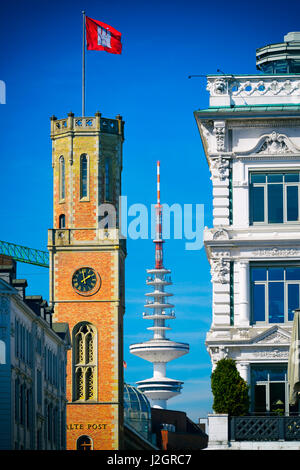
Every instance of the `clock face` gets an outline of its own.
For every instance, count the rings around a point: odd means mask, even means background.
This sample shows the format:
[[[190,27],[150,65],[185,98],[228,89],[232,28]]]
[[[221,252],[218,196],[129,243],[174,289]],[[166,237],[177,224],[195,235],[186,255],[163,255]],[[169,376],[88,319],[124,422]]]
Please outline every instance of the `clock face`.
[[[92,268],[88,267],[81,267],[74,272],[72,279],[72,285],[75,291],[82,295],[91,295],[95,293],[99,289],[100,285],[100,277]]]

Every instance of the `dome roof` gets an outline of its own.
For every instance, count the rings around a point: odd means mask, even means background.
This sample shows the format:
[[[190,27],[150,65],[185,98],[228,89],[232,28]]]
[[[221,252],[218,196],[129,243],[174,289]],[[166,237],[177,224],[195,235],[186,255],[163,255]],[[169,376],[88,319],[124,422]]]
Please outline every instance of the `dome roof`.
[[[149,438],[151,431],[151,408],[150,403],[144,393],[139,390],[135,387],[131,385],[124,383],[124,417],[125,423],[132,427],[139,433],[143,435],[147,438]]]
[[[146,415],[151,419],[151,409],[149,401],[144,393],[139,390],[135,387],[131,385],[124,383],[124,401],[125,417],[127,412],[142,413]]]
[[[300,73],[300,32],[291,32],[284,36],[284,42],[282,43],[269,44],[256,50],[256,68],[266,74],[270,73],[273,74]]]

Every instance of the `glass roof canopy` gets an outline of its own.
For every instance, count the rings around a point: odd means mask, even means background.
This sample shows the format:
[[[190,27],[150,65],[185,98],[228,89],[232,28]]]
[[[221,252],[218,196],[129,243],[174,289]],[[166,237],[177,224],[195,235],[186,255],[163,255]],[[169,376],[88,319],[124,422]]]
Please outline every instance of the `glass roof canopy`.
[[[126,424],[127,424],[149,441],[153,440],[152,439],[151,426],[151,407],[149,401],[143,392],[140,391],[135,387],[125,383],[124,386],[124,420]]]

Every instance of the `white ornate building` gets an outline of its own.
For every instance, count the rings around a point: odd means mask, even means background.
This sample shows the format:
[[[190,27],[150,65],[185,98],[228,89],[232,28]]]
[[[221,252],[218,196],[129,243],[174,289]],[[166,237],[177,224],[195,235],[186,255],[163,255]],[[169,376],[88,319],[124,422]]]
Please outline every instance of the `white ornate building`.
[[[211,357],[213,369],[220,358],[229,357],[235,359],[240,375],[250,384],[251,412],[268,412],[280,408],[287,413],[292,411],[288,401],[287,364],[294,308],[299,308],[300,288],[300,74],[300,33],[288,33],[281,44],[271,45],[257,50],[257,68],[261,71],[256,75],[208,75],[209,108],[196,111],[195,116],[211,175],[213,190],[213,228],[204,228],[204,244],[211,267],[213,290],[213,306],[211,326],[206,338],[206,346]]]

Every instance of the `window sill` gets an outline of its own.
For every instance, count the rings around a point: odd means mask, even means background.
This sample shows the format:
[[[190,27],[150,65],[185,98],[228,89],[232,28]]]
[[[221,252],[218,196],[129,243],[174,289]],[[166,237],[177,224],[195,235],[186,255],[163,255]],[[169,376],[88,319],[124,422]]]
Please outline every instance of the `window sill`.
[[[291,226],[296,226],[300,224],[300,221],[293,221],[295,222],[289,221],[290,222],[286,221],[285,222],[277,223],[259,222],[255,222],[249,223],[249,227],[274,227]]]

